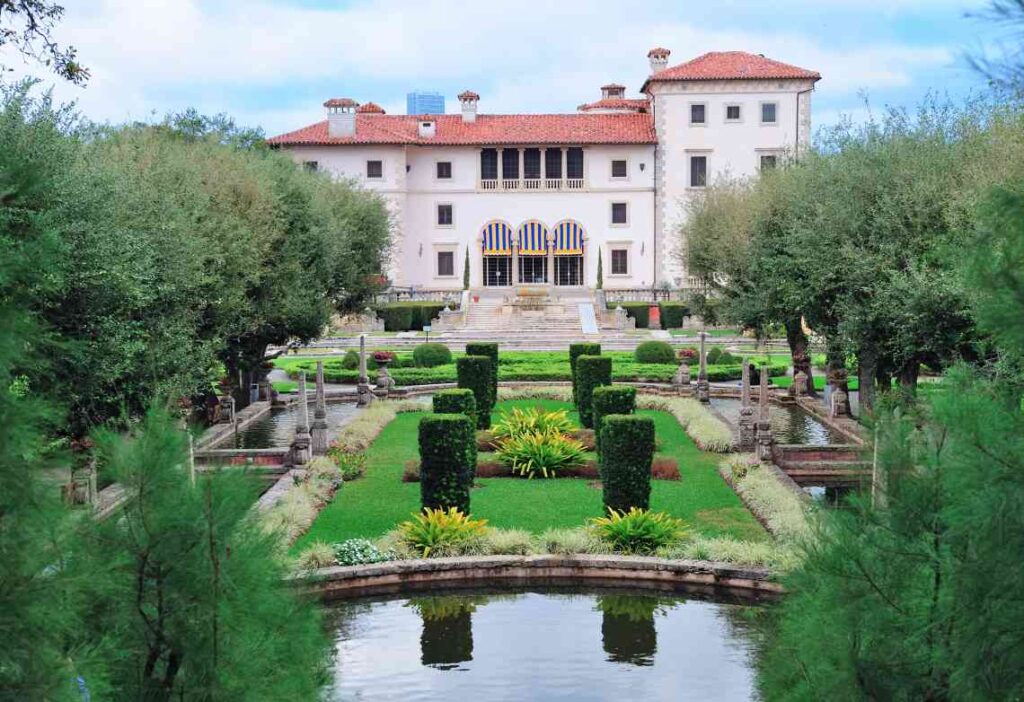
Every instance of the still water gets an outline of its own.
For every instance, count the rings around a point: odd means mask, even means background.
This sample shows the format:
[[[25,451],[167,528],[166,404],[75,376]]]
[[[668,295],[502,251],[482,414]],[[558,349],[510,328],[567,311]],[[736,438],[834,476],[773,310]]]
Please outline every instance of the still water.
[[[835,431],[807,412],[796,406],[782,406],[770,403],[769,408],[770,419],[775,440],[779,443],[813,445],[844,444],[850,442],[843,435]],[[711,406],[730,422],[734,424],[738,423],[741,400],[733,398],[711,398]],[[755,400],[755,414],[757,409]]]
[[[751,700],[754,694],[753,649],[753,618],[761,608],[757,605],[710,601],[647,591],[535,590],[494,593],[473,592],[384,599],[348,600],[332,605],[329,614],[335,633],[334,681],[324,697],[330,700],[560,700]]]
[[[248,425],[242,430],[218,443],[214,448],[227,448],[250,449],[285,447],[290,445],[293,439],[300,408],[296,403],[285,408],[274,409]],[[356,403],[327,403],[326,408],[327,412],[328,436],[332,435],[336,429],[348,422],[356,412]],[[311,402],[308,409],[309,421],[313,421],[314,406]]]

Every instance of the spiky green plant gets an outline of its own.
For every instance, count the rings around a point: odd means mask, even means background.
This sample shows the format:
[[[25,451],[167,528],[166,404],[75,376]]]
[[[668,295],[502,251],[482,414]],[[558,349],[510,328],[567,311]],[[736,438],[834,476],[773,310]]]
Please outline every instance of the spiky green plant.
[[[544,432],[534,431],[503,440],[499,445],[497,453],[500,461],[512,468],[513,472],[524,477],[532,478],[539,474],[546,478],[555,477],[558,471],[577,466],[583,463],[585,456],[585,447],[577,440],[551,430]]]
[[[627,513],[610,509],[607,517],[595,518],[590,520],[591,529],[604,541],[609,544],[618,552],[633,554],[652,554],[658,549],[679,541],[686,535],[685,525],[683,521],[662,512],[653,512],[632,507]]]
[[[545,433],[569,434],[576,427],[568,417],[566,410],[545,411],[537,408],[523,409],[516,407],[509,412],[503,412],[500,416],[497,423],[492,427],[492,432],[496,441],[512,438],[517,438],[526,434]]]
[[[404,542],[423,557],[428,557],[451,548],[456,548],[470,541],[484,537],[487,521],[473,519],[452,507],[448,509],[426,509],[418,514],[414,514],[412,519],[398,524],[398,530]]]

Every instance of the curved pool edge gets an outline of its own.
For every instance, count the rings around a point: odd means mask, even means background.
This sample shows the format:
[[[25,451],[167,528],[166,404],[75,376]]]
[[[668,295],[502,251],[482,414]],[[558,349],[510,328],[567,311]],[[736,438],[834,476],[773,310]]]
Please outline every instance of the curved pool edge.
[[[451,587],[466,587],[501,584],[508,585],[565,584],[639,587],[666,590],[726,590],[741,597],[776,598],[785,592],[782,585],[771,580],[772,571],[762,568],[699,560],[677,560],[649,557],[577,554],[573,555],[533,555],[477,556],[393,561],[366,565],[329,567],[295,575],[292,582],[310,593],[328,599],[352,597],[381,593],[396,593],[440,586]]]

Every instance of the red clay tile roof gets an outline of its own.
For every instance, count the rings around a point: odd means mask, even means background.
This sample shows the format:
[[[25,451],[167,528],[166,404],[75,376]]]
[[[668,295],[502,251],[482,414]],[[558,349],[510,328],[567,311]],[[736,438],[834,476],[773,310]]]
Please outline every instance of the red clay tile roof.
[[[737,51],[709,52],[684,63],[666,68],[651,75],[644,84],[655,81],[722,80],[766,79],[805,79],[820,80],[820,73],[770,59],[763,56]]]
[[[594,102],[579,105],[577,109],[584,112],[594,110],[615,110],[641,112],[646,112],[649,108],[649,99],[645,98],[634,99],[622,98],[604,98]]]
[[[369,102],[361,105],[356,109],[356,114],[363,114],[367,113],[378,114],[386,114],[385,110],[374,102]]]
[[[407,115],[375,115],[357,114],[355,135],[350,137],[329,137],[327,120],[267,140],[270,145],[397,144],[441,145],[626,144],[655,144],[657,140],[650,113],[624,113],[618,114],[585,113],[575,114],[478,115],[474,123],[463,122],[461,115],[431,115],[437,123],[436,136],[423,138],[418,135],[418,117]]]
[[[331,98],[323,103],[323,107],[356,107],[360,104],[350,98]]]

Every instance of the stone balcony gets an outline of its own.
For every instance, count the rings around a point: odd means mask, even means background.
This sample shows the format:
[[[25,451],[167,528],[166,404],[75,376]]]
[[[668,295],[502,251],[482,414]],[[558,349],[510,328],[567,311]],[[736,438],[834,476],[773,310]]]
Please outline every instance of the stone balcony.
[[[548,191],[578,191],[586,189],[586,181],[582,178],[535,178],[515,179],[504,178],[500,179],[478,179],[478,190],[488,192]]]

